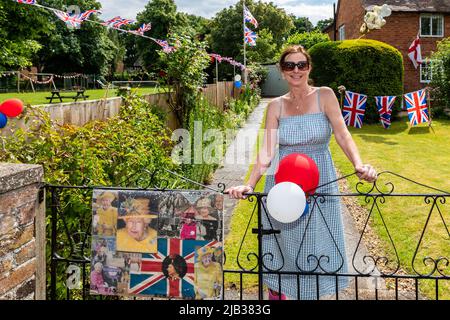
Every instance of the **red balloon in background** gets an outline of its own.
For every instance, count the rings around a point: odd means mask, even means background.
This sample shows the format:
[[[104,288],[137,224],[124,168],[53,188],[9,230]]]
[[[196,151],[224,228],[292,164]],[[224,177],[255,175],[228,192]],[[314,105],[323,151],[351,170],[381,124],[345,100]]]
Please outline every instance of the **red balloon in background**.
[[[290,182],[300,185],[304,192],[308,194],[314,194],[319,183],[319,178],[320,176],[318,168],[314,160],[304,154],[294,153],[285,157],[280,161],[278,169],[275,175],[275,183]]]
[[[13,98],[15,99],[9,99],[0,104],[0,112],[11,118],[16,117],[22,113],[23,109],[23,102],[19,99]]]

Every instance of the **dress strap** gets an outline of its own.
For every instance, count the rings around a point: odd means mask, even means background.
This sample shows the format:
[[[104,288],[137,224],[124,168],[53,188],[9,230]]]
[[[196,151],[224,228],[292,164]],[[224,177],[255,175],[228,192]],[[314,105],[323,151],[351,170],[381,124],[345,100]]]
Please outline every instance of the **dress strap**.
[[[322,109],[320,101],[320,91],[321,87],[320,86],[317,90],[318,104],[319,112],[322,112]]]

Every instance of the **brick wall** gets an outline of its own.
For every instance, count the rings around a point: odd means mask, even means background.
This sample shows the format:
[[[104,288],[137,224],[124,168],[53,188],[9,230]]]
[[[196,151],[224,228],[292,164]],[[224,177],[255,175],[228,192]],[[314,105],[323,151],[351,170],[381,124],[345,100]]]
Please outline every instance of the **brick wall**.
[[[12,164],[0,163],[0,299],[45,299],[45,216],[43,204],[39,202],[39,188],[43,175],[43,170],[41,166],[34,165]]]
[[[420,13],[416,12],[393,12],[390,17],[385,18],[387,23],[379,30],[371,30],[364,38],[378,40],[387,43],[398,49],[402,53],[404,62],[404,91],[407,92],[417,90],[426,86],[426,84],[420,82],[420,68],[415,69],[412,63],[407,55],[409,47],[419,31],[420,20]],[[356,39],[360,37],[359,30],[364,20],[365,10],[362,6],[360,0],[340,0],[336,19],[337,21],[336,27],[337,31],[341,25],[345,23],[345,31],[346,39]],[[432,51],[436,50],[437,41],[444,39],[437,37],[421,37],[422,58],[430,57]],[[444,14],[444,37],[450,37],[450,13]],[[332,40],[333,34],[332,27],[328,32]],[[339,40],[339,34],[337,34],[337,40]]]

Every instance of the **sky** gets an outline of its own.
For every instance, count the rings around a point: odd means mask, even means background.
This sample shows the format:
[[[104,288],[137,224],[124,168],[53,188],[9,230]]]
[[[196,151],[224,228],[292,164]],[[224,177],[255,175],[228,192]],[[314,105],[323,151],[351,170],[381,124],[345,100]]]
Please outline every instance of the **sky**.
[[[331,18],[333,14],[333,3],[338,0],[274,0],[268,1],[262,0],[265,2],[273,2],[277,7],[285,9],[288,14],[294,14],[295,16],[308,17],[311,22],[315,25],[319,20]],[[178,11],[184,12],[210,18],[214,17],[216,13],[235,4],[238,0],[175,0]],[[125,18],[135,19],[137,13],[143,10],[149,0],[99,0],[103,8],[102,18],[107,19],[119,15]]]

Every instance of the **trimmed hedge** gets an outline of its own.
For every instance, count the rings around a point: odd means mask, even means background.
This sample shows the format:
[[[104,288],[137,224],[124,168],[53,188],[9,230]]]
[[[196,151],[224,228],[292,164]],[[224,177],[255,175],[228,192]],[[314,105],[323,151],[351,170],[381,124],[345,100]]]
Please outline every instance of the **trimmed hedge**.
[[[365,113],[364,122],[369,123],[374,123],[379,121],[379,117],[375,102],[374,96],[383,95],[394,95],[399,96],[396,101],[393,111],[393,117],[397,114],[401,107],[401,99],[400,97],[403,93],[403,80],[404,74],[402,54],[395,48],[385,43],[374,40],[361,39],[357,40],[350,40],[318,43],[309,50],[313,63],[313,68],[311,75],[315,85],[320,86],[328,86],[332,88],[339,97],[338,87],[342,85],[350,91],[369,95]]]

